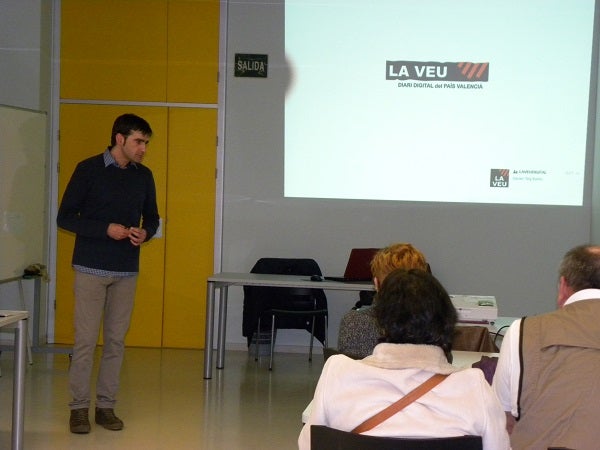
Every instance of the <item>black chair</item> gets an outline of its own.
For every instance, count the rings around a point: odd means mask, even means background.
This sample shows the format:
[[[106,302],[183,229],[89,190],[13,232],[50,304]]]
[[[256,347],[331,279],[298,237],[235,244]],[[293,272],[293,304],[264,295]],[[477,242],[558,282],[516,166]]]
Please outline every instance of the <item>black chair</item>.
[[[482,450],[482,440],[480,436],[466,436],[435,438],[404,438],[373,436],[343,431],[320,425],[311,425],[311,450]]]
[[[256,359],[258,359],[258,344],[261,331],[266,331],[266,324],[270,324],[271,342],[270,355],[271,353],[270,370],[272,368],[275,333],[276,329],[306,329],[311,335],[309,359],[312,360],[312,352],[313,340],[315,336],[325,347],[327,340],[327,299],[322,289],[306,289],[278,287],[246,286],[244,292],[243,335],[247,337],[249,347],[253,337],[256,345]],[[323,275],[315,260],[304,258],[260,258],[252,269],[250,273],[301,275],[309,276],[314,275]]]
[[[321,318],[325,328],[325,335],[323,343],[323,348],[327,347],[327,330],[328,312],[327,308],[319,309],[317,305],[317,300],[315,290],[307,288],[290,288],[289,295],[289,299],[283,307],[268,309],[265,314],[271,314],[271,329],[269,370],[272,370],[276,335],[275,331],[278,327],[278,321],[287,318],[300,318],[303,320],[310,320],[310,328],[309,361],[312,361],[312,356],[315,331],[315,326],[317,318]],[[257,337],[261,327],[261,319],[259,315],[257,327]],[[258,344],[256,348],[255,360],[258,360]]]

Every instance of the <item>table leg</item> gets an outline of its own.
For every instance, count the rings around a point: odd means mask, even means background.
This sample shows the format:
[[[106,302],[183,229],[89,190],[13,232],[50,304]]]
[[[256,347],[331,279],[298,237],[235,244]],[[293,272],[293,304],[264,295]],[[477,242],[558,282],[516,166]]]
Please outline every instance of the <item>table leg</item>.
[[[215,282],[207,282],[206,308],[205,329],[205,339],[204,362],[204,378],[208,379],[212,378],[212,367],[213,345],[214,324]]]
[[[41,317],[40,313],[41,291],[41,277],[36,277],[34,280],[34,286],[33,309],[33,335],[32,340],[33,348],[39,348],[39,327]]]
[[[226,328],[227,313],[228,287],[224,285],[221,289],[220,297],[219,318],[218,332],[217,353],[217,369],[224,369],[225,350]]]
[[[24,420],[24,387],[27,333],[27,320],[23,319],[18,322],[15,337],[14,369],[13,392],[12,433],[12,450],[22,450],[23,446]]]

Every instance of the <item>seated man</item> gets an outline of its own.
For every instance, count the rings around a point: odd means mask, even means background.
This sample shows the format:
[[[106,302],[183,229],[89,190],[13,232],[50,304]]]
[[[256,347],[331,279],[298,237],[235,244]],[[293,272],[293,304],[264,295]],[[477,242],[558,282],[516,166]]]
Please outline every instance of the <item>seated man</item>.
[[[342,353],[354,358],[363,358],[371,354],[379,340],[381,333],[370,305],[356,310],[352,310],[345,314],[341,320],[338,341],[338,350]],[[409,243],[396,243],[381,250],[374,256],[371,262],[371,270],[376,291],[388,274],[396,269],[419,269],[427,272],[429,267],[423,254]]]
[[[388,274],[380,287],[373,310],[378,326],[382,331],[382,340],[375,348],[372,355],[360,360],[355,360],[344,355],[334,355],[327,359],[316,387],[310,415],[299,436],[299,450],[310,449],[310,430],[312,425],[324,425],[344,431],[353,431],[365,422],[437,374],[446,375],[439,384],[399,411],[371,427],[365,427],[364,434],[393,437],[445,437],[469,435],[482,436],[483,450],[508,450],[510,446],[504,413],[490,386],[479,369],[461,369],[450,365],[449,360],[457,313],[445,289],[432,275],[422,270],[399,270]]]
[[[557,303],[559,310],[515,321],[505,335],[493,381],[493,388],[507,415],[507,428],[511,436],[511,442],[513,450],[532,449],[544,449],[557,447],[583,450],[600,448],[600,428],[597,423],[600,399],[600,246],[577,246],[568,252],[560,265]]]

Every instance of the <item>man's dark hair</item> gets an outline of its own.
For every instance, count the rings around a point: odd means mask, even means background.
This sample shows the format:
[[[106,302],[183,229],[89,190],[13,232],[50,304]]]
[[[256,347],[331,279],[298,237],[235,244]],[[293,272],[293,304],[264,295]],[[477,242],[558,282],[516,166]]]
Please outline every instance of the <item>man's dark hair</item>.
[[[584,289],[593,288],[600,289],[600,247],[588,245],[580,245],[568,251],[565,255],[559,269],[559,276],[563,276],[568,284],[575,292]]]
[[[152,137],[152,130],[148,122],[144,119],[134,114],[128,113],[116,118],[113,124],[111,136],[111,147],[116,144],[116,135],[121,134],[126,137],[130,135],[133,131],[138,131],[148,137]]]
[[[449,361],[451,361],[451,352],[455,326],[457,319],[457,313],[445,289],[435,277],[425,271],[416,269],[407,270],[399,269],[389,274],[384,280],[376,298],[374,309],[378,323],[384,333],[379,342],[396,343],[423,344],[439,346],[443,349]]]

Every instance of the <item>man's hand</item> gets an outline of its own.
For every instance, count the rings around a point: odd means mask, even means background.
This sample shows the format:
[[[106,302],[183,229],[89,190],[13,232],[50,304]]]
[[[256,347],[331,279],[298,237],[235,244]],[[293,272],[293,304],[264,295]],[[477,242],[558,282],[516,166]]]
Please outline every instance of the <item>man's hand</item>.
[[[137,246],[141,245],[146,240],[147,234],[146,230],[142,228],[131,227],[129,230],[129,238],[132,245]]]
[[[110,223],[107,230],[107,235],[111,238],[115,240],[121,240],[130,237],[130,229],[123,225],[114,223]]]

